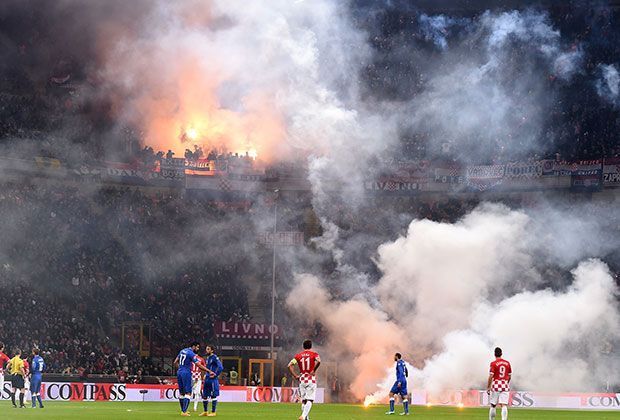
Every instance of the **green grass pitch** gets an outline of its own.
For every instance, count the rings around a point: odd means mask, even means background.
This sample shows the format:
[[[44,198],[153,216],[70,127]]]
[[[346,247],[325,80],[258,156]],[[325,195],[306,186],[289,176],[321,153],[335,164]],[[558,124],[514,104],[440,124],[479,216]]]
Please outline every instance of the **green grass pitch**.
[[[77,403],[73,402],[48,402],[44,409],[14,409],[9,402],[0,402],[0,418],[4,420],[21,419],[69,420],[74,419],[99,420],[117,419],[122,420],[170,419],[181,418],[178,404],[153,402],[148,403],[112,402]],[[251,419],[296,420],[300,413],[299,405],[290,404],[220,403],[217,419]],[[400,416],[385,416],[386,406],[374,406],[367,409],[356,405],[335,405],[319,404],[314,406],[310,416],[312,420],[351,420],[401,418]],[[512,409],[509,413],[509,420],[620,420],[620,411],[566,411],[522,409]],[[487,420],[488,416],[488,409],[466,409],[435,407],[413,407],[411,416],[404,418],[429,420],[433,419],[460,419],[465,420],[474,419]],[[193,403],[190,409],[191,417],[198,419],[198,413],[193,412]],[[501,419],[499,412],[497,418]]]

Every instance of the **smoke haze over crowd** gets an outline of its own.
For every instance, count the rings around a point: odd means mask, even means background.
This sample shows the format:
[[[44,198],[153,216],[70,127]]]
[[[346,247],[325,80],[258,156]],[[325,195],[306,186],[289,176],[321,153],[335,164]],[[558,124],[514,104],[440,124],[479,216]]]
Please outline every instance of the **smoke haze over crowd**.
[[[609,343],[620,344],[618,288],[604,258],[619,248],[618,238],[608,234],[609,221],[599,206],[573,208],[550,198],[538,206],[514,209],[502,204],[483,203],[457,221],[433,221],[386,206],[373,210],[372,217],[385,222],[385,232],[370,231],[363,181],[400,161],[425,160],[481,164],[533,158],[590,159],[613,154],[618,142],[620,96],[619,55],[603,61],[595,52],[611,37],[620,40],[619,31],[603,4],[594,16],[578,7],[572,12],[586,23],[601,18],[605,32],[566,33],[557,15],[541,7],[485,10],[451,15],[417,9],[402,1],[275,0],[256,2],[213,0],[157,1],[7,1],[0,5],[1,22],[13,22],[1,32],[0,73],[7,80],[14,71],[8,63],[23,62],[33,82],[19,91],[70,75],[78,87],[68,104],[81,110],[69,116],[35,115],[37,121],[49,121],[54,128],[42,127],[60,140],[45,149],[58,158],[112,159],[126,156],[127,144],[114,140],[129,126],[140,146],[178,153],[194,146],[250,156],[265,164],[302,163],[310,183],[312,216],[317,218],[320,232],[304,248],[281,255],[291,274],[282,280],[288,315],[296,329],[319,323],[326,333],[321,349],[329,359],[340,362],[356,399],[375,393],[384,397],[386,371],[396,350],[414,364],[413,384],[434,391],[483,386],[493,346],[502,346],[515,368],[515,387],[545,391],[595,390],[620,374],[620,361],[604,354]],[[170,199],[170,210],[157,215],[186,225],[167,236],[149,230],[151,244],[130,255],[148,280],[174,273],[175,268],[191,264],[198,271],[223,257],[226,264],[246,264],[237,273],[250,294],[260,294],[252,275],[262,258],[251,245],[254,233],[272,229],[272,211],[265,199],[245,216],[204,215]],[[6,149],[32,151],[34,134],[10,127]],[[21,241],[8,216],[3,221],[10,240],[0,247],[0,258],[16,258]],[[112,236],[117,248],[130,248],[140,235]],[[235,231],[224,250],[204,246]],[[38,32],[22,40],[20,26],[37,24]],[[120,214],[106,226],[112,231],[123,231]],[[171,266],[157,270],[151,267],[168,257]],[[27,215],[49,214],[45,203]],[[97,194],[86,192],[81,206]],[[351,220],[368,223],[362,229]]]

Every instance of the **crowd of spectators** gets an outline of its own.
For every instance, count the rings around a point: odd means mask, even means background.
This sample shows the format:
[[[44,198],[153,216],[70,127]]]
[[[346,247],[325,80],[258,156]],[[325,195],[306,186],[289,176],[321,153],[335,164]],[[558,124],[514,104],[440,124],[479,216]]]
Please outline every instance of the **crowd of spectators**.
[[[46,352],[50,372],[86,375],[93,373],[118,373],[123,376],[141,374],[164,374],[170,368],[148,358],[140,358],[137,346],[120,350],[123,338],[122,324],[128,322],[144,322],[148,327],[151,353],[169,357],[180,344],[198,337],[207,340],[213,339],[213,324],[216,319],[248,319],[247,293],[240,283],[244,270],[251,270],[251,263],[235,253],[231,245],[247,227],[241,221],[208,205],[178,197],[148,196],[138,191],[120,190],[105,190],[92,193],[66,187],[19,185],[3,185],[0,194],[0,213],[2,217],[3,244],[0,248],[0,282],[7,293],[0,294],[0,337],[8,346],[29,349],[36,345]]]
[[[63,56],[40,58],[46,47],[40,25],[50,25],[42,11],[28,10],[27,25],[17,25],[8,16],[2,34],[13,43],[3,52],[6,56],[0,69],[0,141],[18,138],[33,139],[41,134],[55,133],[66,141],[46,143],[41,149],[46,153],[62,159],[70,156],[85,160],[106,158],[113,149],[117,158],[151,160],[159,156],[174,156],[174,151],[162,152],[138,146],[142,142],[140,129],[130,127],[120,128],[109,99],[103,94],[92,94],[104,88],[96,76],[97,69],[86,55],[83,60]],[[584,59],[583,68],[570,82],[560,82],[550,74],[548,80],[542,80],[554,94],[538,142],[545,146],[538,157],[549,157],[559,152],[562,159],[588,159],[620,155],[617,133],[620,127],[616,104],[604,100],[597,94],[596,84],[601,64],[617,64],[620,59],[620,17],[617,9],[600,6],[586,7],[567,2],[561,5],[548,5],[549,20],[562,36],[562,46],[582,49]],[[428,47],[424,45],[418,20],[419,11],[396,9],[379,15],[383,17],[368,30],[372,48],[377,51],[364,79],[369,95],[390,100],[407,100],[425,88],[423,60],[403,60],[400,48],[410,46],[423,50]],[[427,143],[439,133],[428,133],[421,129],[402,133],[402,143],[394,155],[416,160],[438,157]],[[187,149],[175,157],[186,157],[190,161],[201,159],[234,161],[238,165],[250,164],[253,157],[212,150],[202,150],[187,139]],[[497,139],[496,155],[508,160],[501,152],[511,138]],[[467,12],[473,16],[483,12],[473,7]],[[459,155],[459,151],[450,151],[448,156]]]

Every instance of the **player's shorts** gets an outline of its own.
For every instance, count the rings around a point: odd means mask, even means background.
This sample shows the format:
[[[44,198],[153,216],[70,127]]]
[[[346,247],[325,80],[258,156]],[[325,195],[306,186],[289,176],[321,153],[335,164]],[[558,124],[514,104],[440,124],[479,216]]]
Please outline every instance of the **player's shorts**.
[[[32,378],[30,385],[30,390],[32,394],[39,394],[41,390],[42,379],[42,375],[33,375]]]
[[[202,380],[198,379],[200,380],[194,380],[193,383],[192,390],[192,394],[197,395],[201,395],[202,384]]]
[[[395,394],[399,395],[404,396],[408,395],[407,382],[401,382],[401,386],[399,387],[398,385],[399,381],[396,381],[390,391],[391,394]]]
[[[15,389],[23,389],[25,386],[24,382],[24,378],[20,375],[16,374],[17,375],[12,375],[11,379],[12,387]]]
[[[300,398],[303,402],[303,400],[307,400],[314,401],[316,397],[317,384],[315,383],[300,383],[299,388],[300,394]]]
[[[205,378],[203,387],[202,394],[203,399],[207,399],[209,398],[213,399],[217,398],[220,394],[219,387],[219,383],[217,378]]]
[[[503,392],[496,391],[492,391],[490,394],[489,401],[491,405],[495,406],[499,404],[501,404],[508,405],[509,401],[509,394],[511,394],[507,391],[501,391]]]
[[[190,371],[184,372],[180,370],[177,374],[178,389],[180,396],[185,395],[191,395],[192,391],[192,377]]]

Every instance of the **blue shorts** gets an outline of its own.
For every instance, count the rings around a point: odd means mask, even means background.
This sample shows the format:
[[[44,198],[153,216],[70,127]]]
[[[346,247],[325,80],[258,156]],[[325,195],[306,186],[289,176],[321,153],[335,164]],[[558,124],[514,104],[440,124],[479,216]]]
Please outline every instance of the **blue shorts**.
[[[217,378],[210,378],[206,377],[204,383],[202,393],[202,398],[205,399],[210,398],[214,399],[218,397],[220,393],[219,390],[219,383]]]
[[[42,379],[42,375],[38,374],[39,375],[33,375],[31,379],[30,388],[30,390],[32,394],[36,394],[40,393],[41,389]]]
[[[390,391],[391,394],[397,394],[403,396],[404,396],[408,395],[407,384],[407,382],[401,382],[401,386],[399,388],[398,385],[399,381],[396,381]]]
[[[178,371],[177,375],[178,387],[180,396],[185,395],[191,395],[192,391],[192,377],[190,371]]]

